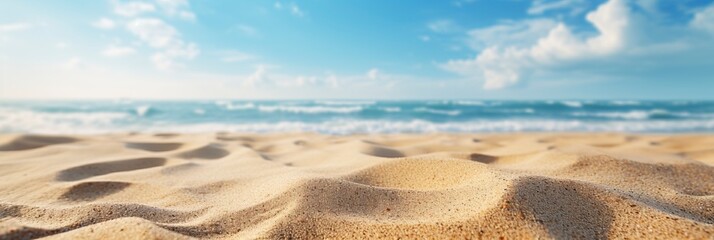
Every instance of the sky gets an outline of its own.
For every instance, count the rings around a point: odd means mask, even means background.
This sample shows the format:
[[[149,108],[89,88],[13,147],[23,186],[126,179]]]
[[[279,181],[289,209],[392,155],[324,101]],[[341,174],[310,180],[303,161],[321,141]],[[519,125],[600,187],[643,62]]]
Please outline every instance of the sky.
[[[714,0],[530,0],[384,1],[342,0],[271,1],[193,0],[79,0],[73,1],[28,0],[0,2],[0,99],[382,99],[700,99],[714,99]]]

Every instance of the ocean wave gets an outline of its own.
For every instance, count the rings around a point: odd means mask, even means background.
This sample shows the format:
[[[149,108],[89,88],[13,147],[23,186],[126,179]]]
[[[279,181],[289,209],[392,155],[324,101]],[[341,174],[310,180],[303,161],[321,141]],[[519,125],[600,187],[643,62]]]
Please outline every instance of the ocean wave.
[[[629,121],[595,122],[579,121],[523,120],[483,121],[457,122],[438,123],[422,120],[402,121],[338,120],[319,123],[293,122],[261,123],[231,124],[206,124],[167,126],[161,126],[150,130],[162,132],[211,132],[220,131],[265,133],[266,132],[315,132],[327,134],[391,133],[423,133],[444,132],[467,133],[492,132],[570,132],[575,131],[590,132],[609,131],[632,132],[679,132],[709,130],[714,130],[714,120],[680,121],[647,121],[635,122]]]
[[[117,126],[116,121],[128,119],[132,117],[129,113],[123,112],[41,112],[22,109],[0,108],[0,132],[28,132],[51,133],[66,133],[89,132],[110,132],[114,129],[121,131],[123,128]]]
[[[256,108],[254,104],[250,102],[243,104],[235,104],[229,101],[216,101],[215,104],[228,110],[244,110]]]
[[[9,132],[65,134],[126,132],[131,131],[160,132],[211,132],[222,131],[245,132],[316,132],[328,134],[385,133],[468,132],[474,133],[483,132],[517,132],[521,131],[544,132],[583,131],[589,132],[604,131],[643,132],[691,132],[714,131],[714,120],[710,118],[706,119],[670,120],[644,120],[641,116],[633,114],[638,121],[624,120],[601,121],[583,120],[525,119],[501,120],[485,120],[438,122],[423,120],[370,120],[344,119],[315,122],[293,121],[234,123],[210,122],[186,124],[166,122],[137,122],[133,115],[125,112],[58,113],[38,112],[29,110],[7,109],[0,109],[0,132]],[[326,111],[313,107],[309,112]],[[298,108],[287,111],[303,112],[306,110]]]
[[[315,101],[316,104],[329,105],[373,105],[377,103],[376,101],[353,101],[329,100],[318,100],[320,101]]]
[[[150,105],[143,105],[135,108],[135,112],[137,116],[143,117],[150,113],[150,112],[152,109]]]
[[[583,107],[583,103],[579,101],[561,101],[560,103],[566,106],[574,108],[579,108]]]
[[[609,101],[609,103],[613,105],[624,106],[634,106],[642,104],[638,101],[622,100],[616,100],[614,101]]]
[[[662,109],[654,109],[652,110],[637,110],[622,112],[576,112],[572,114],[573,116],[584,117],[597,117],[617,119],[636,120],[644,120],[656,117],[658,116],[663,117],[695,117],[695,115],[687,112],[672,112]]]
[[[316,114],[319,113],[339,113],[343,114],[352,113],[358,112],[363,110],[363,107],[358,106],[342,107],[336,107],[314,106],[290,106],[278,105],[274,106],[260,105],[257,109],[262,112],[279,112],[302,113]]]
[[[428,108],[420,107],[413,110],[416,112],[422,112],[436,114],[454,116],[456,116],[461,114],[461,111],[457,110],[443,110]]]
[[[461,100],[452,101],[454,102],[452,103],[456,105],[473,106],[485,106],[486,104],[485,102],[481,101],[473,101]]]
[[[381,110],[387,112],[401,112],[401,108],[399,107],[381,107],[383,108],[378,108]]]

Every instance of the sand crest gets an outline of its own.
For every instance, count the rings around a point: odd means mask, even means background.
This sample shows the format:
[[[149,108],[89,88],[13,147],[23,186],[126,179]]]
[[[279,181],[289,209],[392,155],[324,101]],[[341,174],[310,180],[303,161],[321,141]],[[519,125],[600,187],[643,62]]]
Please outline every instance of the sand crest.
[[[460,134],[333,136],[310,134],[218,134],[124,134],[77,136],[0,135],[0,239],[35,238],[44,237],[64,239],[207,238],[433,238],[555,238],[562,239],[647,238],[714,239],[714,135],[544,134]]]

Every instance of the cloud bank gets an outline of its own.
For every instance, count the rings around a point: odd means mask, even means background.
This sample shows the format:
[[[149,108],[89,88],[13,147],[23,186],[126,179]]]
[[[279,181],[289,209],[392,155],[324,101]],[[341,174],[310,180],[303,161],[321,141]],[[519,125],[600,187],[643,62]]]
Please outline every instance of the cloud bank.
[[[611,74],[625,73],[634,68],[656,68],[666,64],[666,59],[678,58],[685,59],[697,59],[688,56],[697,50],[711,50],[706,43],[708,39],[701,39],[702,32],[714,33],[714,5],[697,11],[688,24],[675,24],[665,25],[658,20],[656,15],[635,2],[623,0],[609,0],[585,15],[585,19],[595,31],[576,31],[563,22],[550,19],[529,19],[517,21],[508,21],[498,25],[469,31],[469,45],[479,52],[475,58],[451,60],[440,65],[445,70],[483,82],[483,88],[491,90],[507,88],[521,84],[525,80],[567,76],[571,72],[578,72],[584,75],[602,76],[605,68]],[[579,1],[557,1],[528,12],[537,13],[558,7],[566,6]],[[637,62],[647,62],[642,65]],[[637,61],[643,59],[647,61]]]

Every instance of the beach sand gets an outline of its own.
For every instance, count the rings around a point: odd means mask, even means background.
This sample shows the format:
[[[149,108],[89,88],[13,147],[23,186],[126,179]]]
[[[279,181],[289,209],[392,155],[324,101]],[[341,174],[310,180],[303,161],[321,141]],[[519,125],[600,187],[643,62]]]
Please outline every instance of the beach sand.
[[[0,239],[48,237],[62,239],[217,238],[426,238],[430,239],[475,238],[531,239],[536,238],[578,239],[629,238],[714,239],[714,135],[630,135],[601,133],[368,135],[334,136],[314,134],[245,134],[229,133],[195,134],[148,134],[144,133],[70,136],[0,135]]]

